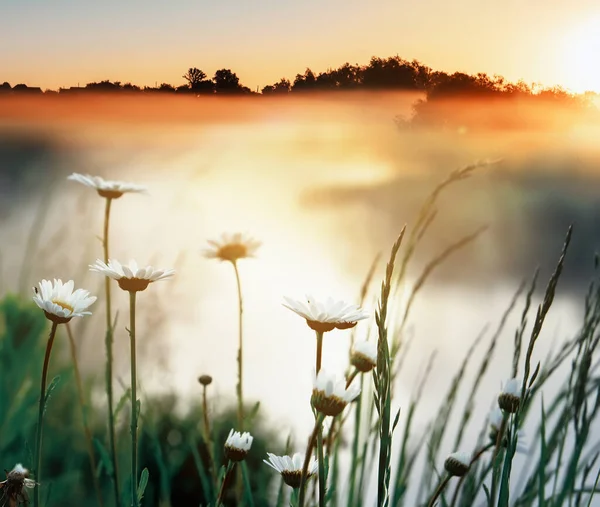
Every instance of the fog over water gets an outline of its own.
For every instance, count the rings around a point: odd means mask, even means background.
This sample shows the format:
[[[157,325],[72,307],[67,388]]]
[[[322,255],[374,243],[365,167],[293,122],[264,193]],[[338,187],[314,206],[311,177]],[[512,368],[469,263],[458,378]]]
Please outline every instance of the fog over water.
[[[301,319],[281,305],[283,295],[300,297],[307,293],[356,301],[364,278],[375,256],[381,252],[385,260],[404,223],[410,228],[425,197],[452,171],[481,159],[502,160],[449,187],[439,200],[437,218],[417,251],[407,281],[413,282],[427,262],[452,242],[484,225],[489,228],[474,242],[453,255],[433,276],[420,294],[409,319],[414,340],[400,376],[395,406],[407,404],[432,350],[437,350],[436,365],[416,417],[421,427],[433,417],[470,343],[488,322],[494,330],[521,281],[541,266],[539,287],[542,292],[559,255],[568,225],[574,223],[574,236],[564,275],[534,358],[542,361],[553,342],[557,345],[577,331],[595,251],[600,247],[600,145],[597,141],[600,125],[587,119],[554,129],[556,114],[548,114],[548,128],[507,129],[503,128],[437,130],[398,128],[395,115],[409,115],[416,95],[365,94],[276,99],[133,99],[113,98],[4,102],[0,106],[0,268],[2,292],[27,290],[41,278],[74,278],[77,284],[102,295],[102,280],[85,268],[102,254],[100,241],[104,202],[89,189],[65,179],[73,170],[148,185],[149,196],[127,195],[114,202],[111,229],[111,257],[178,269],[174,280],[154,285],[139,295],[139,377],[145,391],[176,391],[185,400],[200,393],[196,378],[201,374],[212,374],[219,406],[234,400],[236,378],[237,306],[233,269],[201,255],[207,240],[226,232],[245,231],[263,242],[256,259],[240,261],[245,307],[245,395],[248,401],[260,400],[262,409],[284,437],[291,429],[302,443],[313,425],[309,402],[315,338]],[[522,308],[521,299],[502,336],[494,363],[480,387],[477,414],[470,434],[474,439],[501,384],[510,374],[514,331]],[[75,326],[87,371],[102,380],[104,363],[104,310],[101,296],[92,317]],[[346,365],[350,332],[333,331],[325,339],[323,365],[341,372]],[[118,290],[114,303],[120,312],[116,359],[116,375],[128,384],[128,344],[124,327],[127,316],[126,296]],[[374,309],[384,266],[381,262],[366,307]],[[363,337],[374,321],[359,323],[356,334]],[[479,103],[471,114],[496,115]],[[30,235],[34,221],[42,232]],[[476,354],[478,360],[487,346],[482,345]]]

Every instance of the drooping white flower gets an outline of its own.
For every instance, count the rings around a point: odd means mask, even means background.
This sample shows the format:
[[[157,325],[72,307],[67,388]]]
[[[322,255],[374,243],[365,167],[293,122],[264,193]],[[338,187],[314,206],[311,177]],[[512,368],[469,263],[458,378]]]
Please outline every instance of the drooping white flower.
[[[126,291],[133,292],[144,291],[150,283],[163,280],[172,277],[176,272],[172,269],[156,269],[151,266],[139,267],[136,261],[130,259],[129,264],[121,264],[119,261],[112,259],[106,265],[102,260],[98,259],[94,265],[90,265],[90,271],[96,272],[104,275],[116,280],[121,288]]]
[[[91,314],[87,309],[95,302],[97,298],[90,295],[89,291],[81,289],[73,291],[74,287],[73,279],[65,283],[58,279],[54,279],[54,283],[48,280],[42,280],[39,284],[39,289],[34,287],[34,293],[33,300],[39,308],[43,310],[48,319],[58,324],[69,322],[74,317],[80,317]]]
[[[377,344],[373,341],[361,340],[363,341],[357,341],[353,346],[350,359],[351,364],[360,371],[364,373],[368,372],[377,366],[377,358],[378,354],[377,349]]]
[[[204,250],[205,257],[218,259],[222,261],[228,261],[234,263],[243,258],[254,257],[256,250],[260,247],[261,243],[248,236],[241,233],[235,233],[230,235],[223,234],[221,240],[208,240],[210,247]]]
[[[506,382],[498,398],[499,407],[506,412],[511,413],[517,412],[521,401],[521,394],[522,384],[520,380],[516,378],[512,378]]]
[[[346,381],[343,377],[339,378],[330,374],[322,368],[317,375],[313,375],[313,391],[311,399],[313,405],[316,410],[328,416],[336,416],[340,414],[346,406],[356,398],[360,393],[360,387],[356,384],[352,384],[346,389]]]
[[[19,463],[10,471],[6,471],[6,480],[1,482],[0,483],[0,487],[3,491],[1,497],[9,500],[10,505],[15,505],[28,502],[27,494],[24,488],[32,489],[36,486],[36,482],[28,477],[30,472]]]
[[[462,452],[456,452],[449,455],[446,459],[444,465],[445,469],[453,476],[463,476],[469,471],[472,455],[468,453]]]
[[[231,429],[225,443],[225,455],[232,461],[242,461],[248,453],[251,447],[253,440],[253,436],[248,432],[241,433],[232,429]]]
[[[104,180],[102,177],[74,173],[67,178],[69,180],[78,182],[86,186],[96,190],[101,197],[113,199],[121,197],[125,193],[144,193],[148,190],[143,186],[126,182],[108,180]]]
[[[291,487],[296,489],[300,487],[301,483],[301,475],[305,456],[301,453],[296,453],[292,456],[278,456],[271,453],[267,453],[269,459],[262,461],[265,463],[279,473],[280,473],[285,483]],[[307,474],[307,480],[316,475],[318,467],[317,461],[313,456],[309,463]]]
[[[285,297],[283,305],[305,319],[309,327],[318,332],[328,332],[335,328],[342,329],[346,329],[354,327],[359,320],[366,319],[371,315],[357,305],[349,304],[343,301],[336,301],[332,298],[328,298],[325,302],[319,302],[312,297],[307,295],[305,301],[297,300]]]

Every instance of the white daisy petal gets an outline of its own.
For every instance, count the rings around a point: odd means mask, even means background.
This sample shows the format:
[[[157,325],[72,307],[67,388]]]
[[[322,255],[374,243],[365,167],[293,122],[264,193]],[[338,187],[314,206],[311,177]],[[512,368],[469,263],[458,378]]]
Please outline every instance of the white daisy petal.
[[[105,180],[98,176],[85,175],[77,173],[74,173],[67,178],[69,180],[78,182],[88,187],[96,190],[103,197],[117,198],[126,193],[146,193],[147,191],[145,187],[136,184],[118,181]]]
[[[74,290],[74,283],[72,279],[63,284],[61,279],[55,279],[53,283],[47,280],[42,280],[39,284],[39,291],[33,296],[33,300],[39,308],[45,311],[47,317],[57,323],[65,323],[73,317],[81,317],[92,313],[86,310],[96,301],[96,297],[89,297],[89,291],[81,289]]]

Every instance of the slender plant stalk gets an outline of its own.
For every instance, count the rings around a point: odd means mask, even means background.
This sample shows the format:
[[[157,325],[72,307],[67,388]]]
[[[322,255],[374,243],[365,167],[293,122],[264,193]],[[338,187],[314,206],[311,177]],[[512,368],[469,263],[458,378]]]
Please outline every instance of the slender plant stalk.
[[[317,344],[316,355],[316,373],[318,374],[321,368],[322,360],[322,355],[323,337],[324,333],[322,332],[316,331]]]
[[[497,436],[491,461],[493,465],[493,469],[491,489],[490,497],[491,501],[491,507],[493,507],[496,503],[496,495],[498,483],[498,474],[499,470],[496,464],[496,460],[498,456],[506,428],[509,416],[505,413],[497,435]]]
[[[481,457],[486,452],[496,445],[493,443],[489,443],[474,454],[472,458],[470,464],[471,468]],[[464,474],[460,479],[456,486],[450,506],[450,507],[454,507],[458,499],[460,489],[464,481],[468,474]]]
[[[66,327],[70,345],[70,349],[78,394],[79,401],[82,414],[82,419],[86,441],[87,449],[90,463],[90,467],[96,494],[99,506],[102,507],[103,505],[102,497],[97,472],[97,468],[91,431],[87,422],[86,409],[84,398],[83,387],[78,363],[74,338],[69,324],[67,322]]]
[[[319,507],[324,507],[325,503],[325,479],[324,458],[323,447],[322,424],[322,420],[317,434],[317,443],[318,475],[319,497]],[[317,344],[316,353],[316,374],[318,374],[321,368],[322,360],[322,349],[324,332],[316,331]],[[317,423],[319,419],[317,415]]]
[[[317,447],[318,469],[319,502],[319,507],[325,507],[326,483],[325,468],[324,461],[323,438],[323,434],[322,425],[321,423],[319,430],[317,438]]]
[[[239,272],[236,262],[232,262],[236,278],[238,298],[239,308],[238,342],[238,383],[237,387],[238,407],[238,423],[239,431],[243,431],[244,427],[244,417],[243,394],[243,302]]]
[[[362,404],[364,377],[361,375],[361,390],[357,400],[355,411],[355,416],[354,435],[352,445],[352,465],[350,468],[350,473],[348,507],[354,507],[355,490],[356,478],[356,474],[358,467],[359,455],[358,457],[359,445],[360,429]]]
[[[37,431],[36,437],[35,458],[36,467],[35,474],[35,478],[37,485],[34,490],[34,507],[40,507],[41,470],[41,454],[43,427],[43,418],[45,409],[46,395],[46,390],[47,374],[51,352],[55,337],[58,324],[53,321],[46,348],[42,372],[39,405]]]
[[[437,499],[442,493],[449,481],[450,481],[451,475],[447,475],[440,483],[439,485],[428,504],[428,507],[432,507],[434,506]]]
[[[130,326],[129,330],[131,349],[131,434],[132,441],[131,452],[131,477],[132,507],[138,507],[137,494],[137,421],[138,415],[136,385],[137,381],[136,362],[136,348],[135,323],[136,291],[130,291]]]
[[[108,408],[108,423],[109,443],[113,472],[113,481],[116,507],[120,506],[121,499],[119,482],[118,465],[116,446],[114,414],[113,379],[113,329],[111,299],[111,282],[108,276],[105,279],[106,313],[106,336],[105,340],[106,354],[106,385]],[[112,198],[106,198],[104,222],[103,235],[103,250],[104,262],[108,264],[109,258],[109,227]]]
[[[353,381],[360,372],[358,369],[355,369],[348,378],[346,382],[346,389],[348,389]]]
[[[237,412],[239,431],[244,431],[244,414],[243,391],[243,302],[240,278],[236,260],[232,262],[236,279],[239,309],[238,332],[238,356],[237,354],[238,370],[237,399],[238,403]],[[236,497],[238,505],[241,505],[243,493],[243,479],[241,467],[238,467],[236,475]]]
[[[299,496],[298,507],[304,507],[304,503],[306,494],[306,484],[308,473],[308,469],[313,450],[317,442],[318,436],[321,430],[323,422],[325,418],[324,414],[318,413],[313,431],[309,439],[302,470]]]
[[[207,391],[207,386],[203,384],[203,414],[204,436],[204,440],[206,445],[209,458],[209,465],[213,482],[216,488],[218,487],[217,480],[217,476],[216,472],[214,455],[212,443],[210,424],[208,414]]]
[[[217,499],[216,503],[216,507],[220,507],[223,503],[223,498],[226,490],[226,486],[228,478],[235,466],[235,463],[228,459],[228,462],[225,473],[223,476],[223,478]]]

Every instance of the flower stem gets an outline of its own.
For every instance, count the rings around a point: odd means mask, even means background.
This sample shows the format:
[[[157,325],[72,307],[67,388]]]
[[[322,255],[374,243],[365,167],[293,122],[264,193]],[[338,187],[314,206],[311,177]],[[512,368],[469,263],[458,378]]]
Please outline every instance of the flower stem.
[[[451,475],[447,475],[440,483],[433,496],[428,504],[428,507],[432,507],[434,506],[437,499],[442,493],[449,481],[452,476]]]
[[[121,502],[118,471],[118,463],[117,459],[114,416],[113,410],[114,406],[112,376],[113,378],[113,329],[111,303],[111,292],[110,279],[107,275],[105,279],[106,311],[106,334],[105,343],[107,360],[106,363],[106,381],[108,421],[109,445],[113,471],[113,480],[115,499],[115,506],[119,507]],[[108,264],[109,258],[109,232],[110,214],[112,198],[106,198],[103,235],[103,248],[104,262]]]
[[[37,485],[34,491],[34,507],[40,507],[41,464],[41,454],[43,427],[43,418],[45,409],[46,395],[46,387],[48,367],[52,348],[55,337],[58,324],[53,322],[46,348],[42,372],[40,394],[37,430],[36,438],[35,457],[36,468],[35,473],[35,478]]]
[[[136,304],[136,291],[130,291],[130,326],[129,330],[131,349],[131,433],[132,440],[131,455],[131,467],[132,507],[138,507],[137,494],[137,419],[138,415],[136,385],[137,381],[136,364],[135,310]]]
[[[348,378],[346,384],[346,389],[348,389],[353,381],[360,372],[358,369],[355,369]]]
[[[236,279],[239,308],[238,333],[238,352],[237,356],[238,368],[238,379],[237,390],[238,406],[237,410],[238,426],[240,432],[244,430],[244,415],[243,392],[243,302],[239,272],[236,261],[232,261]],[[236,497],[238,505],[241,505],[243,490],[243,480],[241,467],[238,467],[236,478]]]
[[[223,478],[219,492],[216,503],[216,507],[220,507],[223,503],[223,499],[225,492],[228,478],[235,466],[235,463],[230,460],[228,461],[225,473],[223,476]]]
[[[95,456],[91,432],[88,423],[87,425],[86,408],[84,398],[82,382],[78,363],[74,338],[69,324],[67,322],[66,327],[70,345],[70,349],[78,394],[79,401],[82,414],[82,419],[86,441],[87,449],[90,463],[90,467],[95,490],[99,506],[103,507],[103,503],[102,498],[97,471]]]
[[[496,493],[498,481],[498,473],[499,471],[496,465],[496,459],[499,453],[505,430],[508,419],[508,414],[504,414],[497,436],[496,441],[493,452],[491,462],[493,466],[492,479],[490,498],[490,506],[494,507],[496,500]]]
[[[205,446],[206,444],[209,460],[209,465],[215,489],[218,487],[213,448],[211,436],[210,424],[208,414],[207,391],[207,387],[205,384],[203,387],[203,414],[204,436]]]
[[[486,452],[496,445],[493,442],[481,448],[478,452],[476,452],[472,458],[469,467],[473,466],[481,457]],[[464,474],[460,479],[458,483],[454,492],[452,500],[450,506],[454,507],[458,499],[458,494],[461,487],[464,481],[468,474]]]
[[[323,337],[324,333],[322,332],[316,331],[317,342],[316,359],[316,373],[318,374],[321,368],[322,360],[322,355]]]
[[[317,440],[318,471],[319,499],[319,507],[325,507],[326,481],[324,461],[323,436],[322,423],[319,429]]]
[[[306,488],[305,489],[308,473],[308,469],[313,450],[317,442],[318,436],[321,430],[322,424],[325,418],[325,414],[318,413],[313,431],[309,439],[302,470],[299,496],[298,507],[304,507]]]

